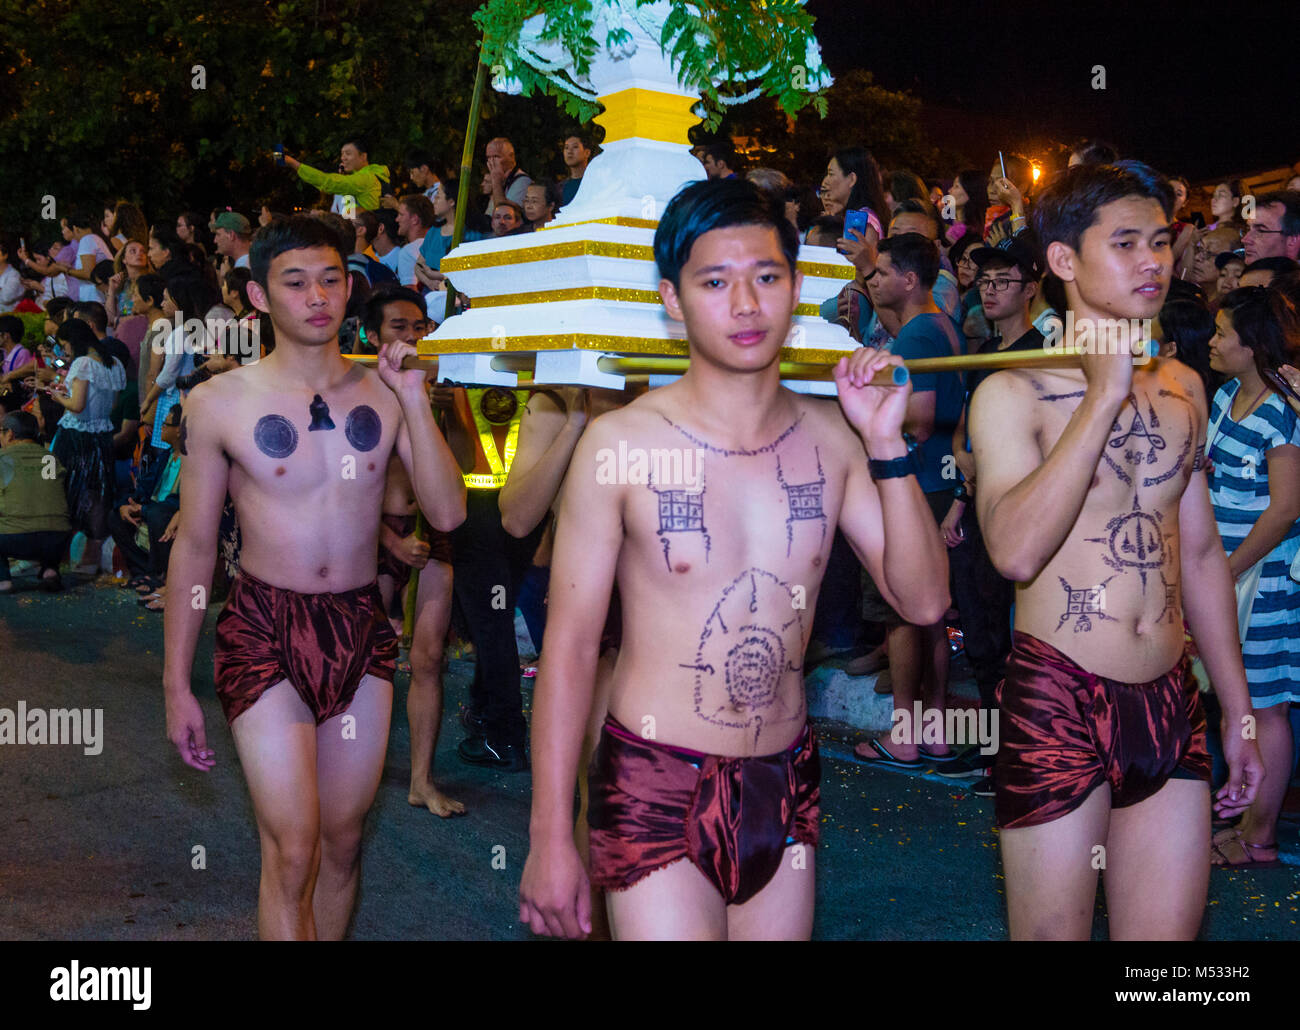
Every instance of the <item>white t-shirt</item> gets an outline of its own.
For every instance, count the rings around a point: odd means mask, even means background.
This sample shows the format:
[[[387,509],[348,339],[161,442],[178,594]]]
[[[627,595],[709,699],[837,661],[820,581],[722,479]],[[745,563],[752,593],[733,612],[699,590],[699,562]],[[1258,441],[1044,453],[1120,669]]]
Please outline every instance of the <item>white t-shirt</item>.
[[[399,264],[402,248],[398,247],[394,247],[383,255],[379,255],[377,251],[375,252],[377,260],[395,274],[398,273]]]
[[[10,264],[0,275],[0,311],[9,312],[22,299],[25,289],[21,281],[20,273]]]
[[[116,401],[118,392],[124,388],[126,383],[126,374],[121,362],[115,358],[111,359],[111,367],[107,367],[89,355],[74,359],[64,380],[70,395],[74,381],[85,380],[87,384],[85,406],[81,412],[65,411],[58,425],[79,431],[95,433],[112,431],[113,425],[108,417]]]
[[[112,260],[113,256],[99,236],[92,232],[87,234],[79,241],[74,265],[80,269],[85,255],[94,255],[95,259],[91,267],[103,260]],[[75,289],[79,289],[78,301],[98,301],[103,302],[104,298],[97,286],[90,282],[74,278],[70,285]]]
[[[400,284],[404,286],[411,286],[416,284],[415,268],[417,260],[420,254],[420,248],[424,241],[423,236],[418,239],[408,243],[400,249],[396,272]]]

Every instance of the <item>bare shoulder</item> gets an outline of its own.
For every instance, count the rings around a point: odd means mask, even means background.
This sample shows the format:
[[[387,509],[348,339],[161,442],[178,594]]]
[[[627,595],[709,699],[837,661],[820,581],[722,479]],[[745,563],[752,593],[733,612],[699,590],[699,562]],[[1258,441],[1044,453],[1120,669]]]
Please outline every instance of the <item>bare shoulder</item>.
[[[1033,416],[1038,406],[1045,401],[1066,400],[1075,396],[1082,397],[1083,389],[1070,380],[1041,370],[1005,369],[991,375],[981,383],[971,397],[969,417],[972,423],[991,418],[1001,421],[1015,421],[1023,424]]]
[[[859,440],[857,433],[848,422],[836,397],[824,397],[787,391],[804,425],[810,433],[821,439],[833,440],[847,444]]]
[[[620,439],[625,440],[663,431],[669,416],[664,402],[666,394],[672,387],[664,387],[657,390],[649,391],[620,407],[608,411],[592,419],[583,437],[584,441],[594,440],[604,445]]]
[[[1159,386],[1160,390],[1169,392],[1191,402],[1199,414],[1204,415],[1207,407],[1207,400],[1203,383],[1199,374],[1189,366],[1174,358],[1157,358],[1155,365],[1151,372]]]

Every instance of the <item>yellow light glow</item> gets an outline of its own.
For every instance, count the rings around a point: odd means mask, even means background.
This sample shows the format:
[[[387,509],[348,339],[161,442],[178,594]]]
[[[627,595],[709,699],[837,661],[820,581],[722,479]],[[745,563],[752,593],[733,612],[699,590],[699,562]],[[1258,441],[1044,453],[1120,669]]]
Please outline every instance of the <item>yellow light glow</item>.
[[[1039,166],[1033,164],[1032,169],[1032,177],[1035,183],[1038,181],[1041,175],[1041,170]]]

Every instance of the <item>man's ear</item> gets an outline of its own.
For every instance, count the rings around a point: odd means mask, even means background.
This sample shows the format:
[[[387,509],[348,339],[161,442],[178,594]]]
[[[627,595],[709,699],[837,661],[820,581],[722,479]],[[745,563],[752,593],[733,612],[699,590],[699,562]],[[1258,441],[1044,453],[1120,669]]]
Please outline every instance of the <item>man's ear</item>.
[[[269,300],[266,290],[259,284],[255,281],[250,280],[246,287],[249,300],[253,307],[260,312],[265,313],[269,315]]]
[[[669,279],[664,278],[660,281],[658,289],[660,297],[666,311],[673,320],[684,323],[684,315],[681,308],[677,290]]]
[[[1046,252],[1047,263],[1050,271],[1063,281],[1072,282],[1076,278],[1075,263],[1078,258],[1077,252],[1066,244],[1060,241],[1054,241],[1048,245]]]

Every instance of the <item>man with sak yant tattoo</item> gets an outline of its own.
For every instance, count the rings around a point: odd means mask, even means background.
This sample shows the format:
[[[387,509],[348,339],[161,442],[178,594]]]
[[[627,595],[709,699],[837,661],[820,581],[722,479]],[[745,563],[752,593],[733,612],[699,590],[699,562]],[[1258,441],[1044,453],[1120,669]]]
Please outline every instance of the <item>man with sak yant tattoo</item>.
[[[1001,721],[994,785],[1012,938],[1089,938],[1099,868],[1103,869],[1113,939],[1193,939],[1205,908],[1209,870],[1205,843],[1212,803],[1205,716],[1184,650],[1184,616],[1219,696],[1228,780],[1213,800],[1224,817],[1248,807],[1263,775],[1259,752],[1242,719],[1251,713],[1237,635],[1233,584],[1212,512],[1203,464],[1207,411],[1196,373],[1173,359],[1155,359],[1135,370],[1134,355],[1144,344],[1129,331],[1158,314],[1170,281],[1172,190],[1164,179],[1142,163],[1072,167],[1041,196],[1033,218],[1050,269],[1064,284],[1077,338],[1063,342],[1086,350],[1079,369],[1005,370],[991,376],[972,399],[970,422],[978,484],[976,508],[990,557],[1000,572],[1017,583],[1014,641],[999,694]]]
[[[341,939],[347,928],[358,885],[362,826],[379,784],[388,735],[397,641],[383,609],[376,578],[380,517],[389,456],[396,452],[409,475],[419,505],[435,529],[452,530],[465,516],[465,494],[457,465],[434,422],[421,370],[402,370],[402,360],[416,351],[410,342],[392,342],[380,352],[377,374],[340,356],[338,336],[350,288],[344,257],[328,227],[306,216],[271,223],[252,240],[249,300],[273,322],[277,347],[268,357],[202,383],[189,396],[182,425],[181,521],[167,574],[177,602],[166,607],[164,682],[168,735],[186,764],[204,772],[214,764],[201,709],[191,690],[191,665],[206,609],[224,497],[229,489],[242,528],[241,570],[216,625],[215,684],[252,796],[263,851],[257,927],[262,938]]]
[[[572,799],[611,590],[617,578],[622,608],[622,644],[589,777],[590,883],[604,889],[613,937],[714,939],[807,938],[812,930],[819,791],[818,749],[807,718],[802,669],[815,604],[837,525],[896,610],[919,625],[936,622],[948,607],[946,557],[901,433],[911,387],[869,385],[874,375],[902,360],[872,348],[855,351],[835,368],[840,406],[783,389],[778,361],[800,293],[797,234],[779,206],[742,179],[689,184],[666,208],[654,238],[661,298],[670,317],[685,323],[692,361],[685,376],[591,422],[576,445],[561,495],[532,735],[534,785],[530,852],[522,878],[520,918],[537,933],[576,938],[591,931],[589,877],[574,843]],[[606,476],[613,454],[650,455],[641,475]]]

